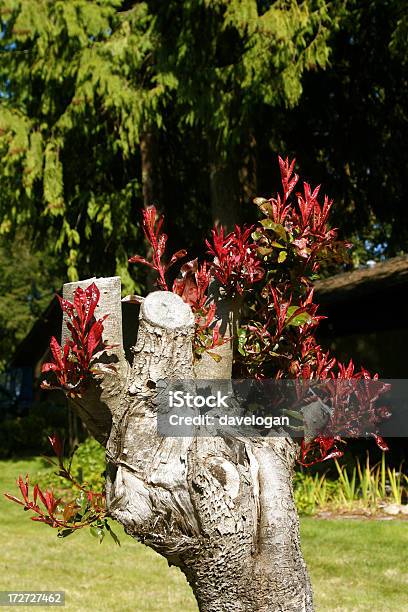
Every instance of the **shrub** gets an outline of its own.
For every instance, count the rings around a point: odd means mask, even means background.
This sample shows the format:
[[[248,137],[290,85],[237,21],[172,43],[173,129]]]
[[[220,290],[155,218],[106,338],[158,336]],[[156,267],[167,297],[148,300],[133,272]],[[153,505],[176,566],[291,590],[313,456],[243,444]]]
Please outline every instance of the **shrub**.
[[[71,472],[76,481],[81,484],[85,484],[93,491],[99,493],[103,491],[104,483],[104,473],[106,465],[105,458],[105,449],[93,438],[89,437],[77,447],[72,457]],[[65,490],[69,491],[73,488],[67,480],[59,476],[48,468],[41,471],[39,475],[40,482],[42,486],[53,487],[60,491]],[[47,451],[49,451],[49,441]]]
[[[400,504],[408,501],[408,476],[403,473],[402,466],[397,470],[386,465],[385,454],[383,453],[381,461],[375,464],[370,461],[369,453],[364,463],[357,458],[352,466],[340,465],[336,460],[337,478],[330,478],[327,473],[313,475],[301,471],[295,472],[294,483],[294,496],[298,510],[302,514],[311,515],[318,511],[327,509],[371,512],[377,512],[383,506],[389,504]]]

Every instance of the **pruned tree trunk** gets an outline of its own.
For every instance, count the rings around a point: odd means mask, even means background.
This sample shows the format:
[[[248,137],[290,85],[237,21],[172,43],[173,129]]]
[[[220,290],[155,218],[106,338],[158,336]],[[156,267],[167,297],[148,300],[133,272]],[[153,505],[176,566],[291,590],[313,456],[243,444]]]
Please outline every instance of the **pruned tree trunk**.
[[[102,296],[98,308],[100,313],[110,312],[110,325],[107,329],[108,342],[117,346],[108,352],[108,360],[117,364],[117,373],[101,373],[76,407],[95,436],[105,443],[108,464],[106,489],[108,509],[111,516],[124,526],[126,532],[155,550],[183,571],[195,594],[199,609],[204,612],[262,612],[271,611],[297,612],[313,610],[311,586],[300,548],[298,519],[292,493],[292,475],[296,445],[288,438],[192,437],[162,437],[157,430],[157,396],[161,388],[160,381],[169,379],[224,378],[231,375],[230,343],[223,347],[223,359],[207,368],[205,359],[194,369],[192,347],[194,319],[190,308],[174,293],[158,291],[149,294],[140,307],[138,335],[133,350],[133,364],[124,362],[118,279],[96,279]],[[232,326],[231,309],[219,298],[218,316]],[[67,298],[73,288],[70,283],[64,287]]]

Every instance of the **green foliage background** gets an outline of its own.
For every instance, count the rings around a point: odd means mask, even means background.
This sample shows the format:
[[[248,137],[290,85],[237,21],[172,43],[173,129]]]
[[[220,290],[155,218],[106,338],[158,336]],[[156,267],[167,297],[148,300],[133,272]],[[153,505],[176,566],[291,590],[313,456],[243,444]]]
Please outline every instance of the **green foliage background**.
[[[301,79],[304,71],[326,66],[329,54],[328,37],[339,21],[338,12],[344,3],[308,0],[300,4],[292,1],[262,3],[259,7],[255,1],[137,2],[71,0],[63,1],[2,0],[0,5],[3,27],[1,46],[0,90],[2,94],[0,117],[0,152],[2,167],[1,231],[5,234],[26,223],[32,224],[33,234],[53,243],[56,251],[61,252],[70,280],[89,271],[119,272],[130,285],[127,273],[127,246],[137,240],[137,209],[141,206],[140,137],[142,132],[154,128],[171,139],[174,132],[196,130],[196,138],[213,138],[220,155],[229,155],[232,146],[243,142],[251,120],[261,106],[294,106],[301,93]],[[206,155],[201,155],[201,165],[206,167]]]
[[[233,174],[239,187],[238,213],[241,220],[255,220],[249,201],[253,195],[270,196],[277,186],[276,153],[296,155],[304,175],[336,199],[335,220],[346,238],[355,241],[353,264],[405,251],[408,232],[406,161],[407,157],[407,9],[404,0],[303,0],[171,0],[167,2],[120,0],[0,0],[0,270],[3,276],[0,306],[2,360],[25,332],[48,299],[46,288],[58,287],[64,280],[115,274],[121,275],[125,293],[144,290],[146,283],[145,271],[127,267],[127,257],[144,250],[138,216],[142,205],[152,203],[145,190],[149,181],[140,148],[147,134],[153,134],[156,144],[150,160],[154,170],[155,203],[168,215],[169,250],[188,246],[192,257],[203,252],[203,238],[212,224],[214,192],[210,183],[214,167],[221,167],[225,179],[224,210],[233,209],[235,195],[229,190],[228,173]],[[19,306],[12,321],[6,316],[13,302]]]
[[[19,228],[13,240],[3,238],[0,244],[0,371],[13,354],[16,344],[22,340],[36,320],[48,305],[55,291],[59,291],[62,284],[62,276],[60,276],[56,259],[47,255],[46,251],[47,247],[40,253],[36,253],[23,233]]]

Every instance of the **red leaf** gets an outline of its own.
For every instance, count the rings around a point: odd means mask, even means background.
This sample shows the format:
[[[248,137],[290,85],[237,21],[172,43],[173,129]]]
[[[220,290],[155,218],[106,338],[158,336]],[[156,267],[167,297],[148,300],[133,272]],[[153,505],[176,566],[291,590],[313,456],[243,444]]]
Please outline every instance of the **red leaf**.
[[[63,444],[61,440],[57,434],[55,433],[54,433],[50,436],[48,436],[48,439],[51,445],[53,450],[57,457],[61,457],[63,452]]]
[[[157,244],[156,252],[155,254],[158,260],[160,261],[162,256],[164,253],[167,241],[167,235],[165,234],[161,234],[158,239]]]
[[[18,479],[18,484],[21,492],[23,496],[24,501],[27,503],[29,502],[28,496],[29,484],[29,478],[27,473],[25,483],[23,480],[21,474]]]
[[[138,255],[136,255],[128,259],[129,263],[142,263],[152,268],[154,268],[154,265],[148,261],[143,257]]]
[[[186,256],[187,254],[187,250],[182,249],[173,254],[169,262],[165,267],[166,271],[180,259]]]
[[[23,501],[16,497],[7,493],[4,493],[4,496],[8,499],[20,505],[24,506],[26,505]]]
[[[68,300],[61,297],[62,296],[57,295],[62,311],[68,314],[68,316],[73,315],[74,307],[72,303]]]
[[[323,458],[322,461],[326,461],[327,460],[341,458],[344,454],[344,452],[337,449],[331,453],[330,453]]]
[[[213,329],[212,338],[212,346],[213,348],[217,346],[219,344],[220,340],[220,331],[221,321],[218,321],[214,327]]]
[[[79,286],[74,293],[74,308],[76,312],[76,318],[78,319],[81,329],[83,329],[85,325],[86,321],[86,315],[87,297],[85,291]]]
[[[172,291],[181,297],[188,304],[192,306],[197,303],[198,295],[198,289],[196,279],[196,273],[198,269],[198,259],[190,261],[183,265],[180,270],[180,277],[175,279],[173,284]]]
[[[98,304],[100,297],[100,292],[98,287],[93,283],[85,289],[85,293],[87,297],[87,309],[86,324],[88,324],[91,320],[94,315],[95,310]]]
[[[59,369],[59,367],[54,363],[46,363],[42,365],[41,373],[46,373],[50,371],[58,371]]]
[[[103,322],[107,317],[109,315],[105,315],[105,316],[94,323],[89,332],[87,344],[87,354],[89,361],[93,355],[95,351],[99,346],[101,342],[102,338],[102,334],[104,329]]]
[[[64,370],[63,365],[61,353],[61,347],[55,337],[53,336],[51,339],[50,344],[50,348],[54,359],[60,370]]]
[[[45,496],[40,488],[38,486],[38,494],[41,500],[41,501],[46,508],[47,506],[47,501]]]
[[[379,448],[383,451],[388,451],[389,449],[388,445],[382,437],[378,435],[373,433],[372,435],[374,438]]]

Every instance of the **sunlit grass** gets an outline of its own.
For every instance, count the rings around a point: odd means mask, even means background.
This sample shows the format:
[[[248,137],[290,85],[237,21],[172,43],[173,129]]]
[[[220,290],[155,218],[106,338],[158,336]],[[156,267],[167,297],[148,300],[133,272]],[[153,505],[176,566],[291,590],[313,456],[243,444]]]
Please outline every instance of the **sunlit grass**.
[[[305,556],[311,574],[317,609],[332,612],[381,612],[397,612],[408,611],[408,522],[394,520],[390,521],[339,519],[340,520],[321,520],[308,518],[301,521],[302,542]]]
[[[100,545],[88,532],[77,533],[65,540],[57,539],[54,531],[44,525],[33,523],[21,508],[8,501],[1,494],[0,503],[0,590],[64,590],[66,594],[66,609],[73,610],[123,611],[192,612],[198,610],[185,578],[177,568],[169,568],[164,559],[145,547],[122,534],[120,549],[110,539]],[[302,520],[302,543],[315,591],[316,609],[329,612],[380,611],[408,611],[408,522],[394,521],[318,520],[309,518]],[[34,476],[42,465],[40,460],[0,463],[0,490],[15,493],[15,476],[28,472]],[[119,535],[121,530],[117,525],[115,530]]]
[[[116,546],[109,538],[101,544],[87,532],[79,532],[63,540],[56,537],[56,532],[47,526],[33,523],[20,507],[0,496],[0,541],[1,547],[0,568],[0,590],[63,590],[66,594],[66,608],[70,610],[127,611],[167,611],[179,610],[188,612],[196,609],[194,598],[184,577],[176,567],[169,568],[166,561],[154,552],[123,534],[119,526],[115,527],[116,534],[120,535],[121,547]],[[15,493],[15,475],[28,472],[33,475],[42,465],[40,460],[34,461],[0,462],[0,490]]]

